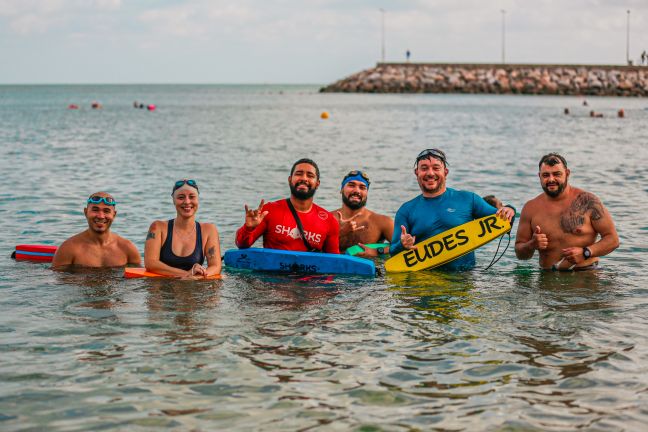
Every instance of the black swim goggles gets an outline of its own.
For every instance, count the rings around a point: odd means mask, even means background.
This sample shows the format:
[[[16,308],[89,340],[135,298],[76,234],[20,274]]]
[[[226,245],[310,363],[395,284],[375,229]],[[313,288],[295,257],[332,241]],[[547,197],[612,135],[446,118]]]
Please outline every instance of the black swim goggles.
[[[443,162],[444,166],[448,166],[448,165],[445,153],[443,151],[436,149],[425,149],[419,153],[416,159],[415,164],[415,168],[419,161],[425,159],[429,159],[430,157],[435,158]]]
[[[183,179],[185,180],[180,180],[175,182],[172,192],[172,196],[175,192],[175,191],[182,187],[182,186],[186,184],[194,188],[199,192],[198,186],[196,181],[191,179]]]
[[[88,198],[87,203],[90,204],[99,204],[103,202],[105,205],[112,206],[116,206],[116,201],[111,197],[96,196],[92,196]]]

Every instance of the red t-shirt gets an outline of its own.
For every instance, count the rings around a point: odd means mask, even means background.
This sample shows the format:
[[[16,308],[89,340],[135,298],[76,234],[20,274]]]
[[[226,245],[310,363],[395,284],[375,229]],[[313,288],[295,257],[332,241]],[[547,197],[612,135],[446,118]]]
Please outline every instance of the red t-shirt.
[[[268,211],[268,213],[260,224],[253,229],[249,229],[244,225],[236,231],[236,245],[240,248],[249,248],[263,234],[263,248],[298,251],[307,251],[294,218],[285,199],[277,201],[266,203],[261,211]],[[339,225],[332,213],[313,203],[311,209],[307,213],[298,212],[307,240],[312,247],[327,253],[339,254]]]

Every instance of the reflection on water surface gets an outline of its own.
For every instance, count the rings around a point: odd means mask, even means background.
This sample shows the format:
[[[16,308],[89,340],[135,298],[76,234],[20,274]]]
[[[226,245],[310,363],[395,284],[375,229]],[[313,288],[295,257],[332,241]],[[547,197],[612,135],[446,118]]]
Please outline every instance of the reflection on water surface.
[[[572,182],[598,194],[613,214],[623,245],[603,261],[603,270],[578,274],[539,271],[536,261],[518,262],[510,249],[492,269],[483,271],[495,252],[495,244],[477,252],[478,270],[462,273],[425,272],[383,275],[374,278],[293,276],[228,271],[223,281],[125,280],[120,270],[51,272],[46,265],[0,260],[0,430],[147,430],[164,427],[174,430],[574,430],[640,430],[648,420],[646,410],[648,349],[646,326],[645,221],[648,150],[641,144],[648,114],[643,100],[589,99],[595,110],[614,112],[623,103],[626,119],[607,117],[594,122],[578,110],[579,100],[569,98],[426,95],[319,95],[310,87],[129,86],[0,87],[0,164],[7,186],[0,195],[0,245],[7,257],[16,243],[59,243],[83,228],[82,199],[95,190],[111,190],[121,205],[113,229],[142,247],[151,220],[173,216],[168,184],[189,174],[201,182],[200,220],[218,224],[223,250],[233,247],[234,232],[243,222],[243,204],[282,198],[287,193],[286,176],[292,162],[303,155],[316,159],[322,170],[322,183],[315,200],[331,210],[339,206],[339,179],[351,169],[366,169],[373,180],[368,207],[392,216],[400,204],[418,193],[410,165],[420,149],[440,145],[450,159],[449,185],[486,195],[491,193],[518,207],[541,191],[535,173],[539,156],[555,149],[564,152],[572,168]],[[61,108],[84,98],[103,101],[104,110],[71,112]],[[154,114],[130,108],[133,99],[156,101]],[[325,123],[318,118],[324,106],[332,115]],[[573,107],[574,116],[562,116],[564,106]]]

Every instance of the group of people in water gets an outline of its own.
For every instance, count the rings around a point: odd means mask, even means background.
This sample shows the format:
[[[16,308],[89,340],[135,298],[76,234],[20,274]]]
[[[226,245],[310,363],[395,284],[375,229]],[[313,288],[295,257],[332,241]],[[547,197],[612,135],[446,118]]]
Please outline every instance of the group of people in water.
[[[592,110],[589,111],[589,116],[593,118],[603,118],[604,114],[603,113]],[[624,118],[625,116],[625,110],[621,107],[617,112],[617,117],[620,118]],[[570,115],[571,113],[570,109],[566,107],[565,107],[563,111],[564,115]],[[587,101],[588,100],[583,100],[582,104],[583,106],[587,106],[589,105]]]
[[[516,212],[514,206],[504,205],[494,196],[481,197],[474,193],[450,188],[445,184],[450,170],[446,154],[438,149],[427,149],[417,154],[413,170],[422,193],[401,206],[394,219],[369,210],[366,206],[371,181],[365,172],[354,170],[343,176],[340,188],[342,203],[340,209],[330,212],[314,203],[314,196],[320,184],[320,170],[312,159],[300,159],[293,164],[288,177],[290,196],[286,199],[266,203],[263,199],[257,207],[245,207],[245,221],[236,233],[236,245],[240,248],[249,248],[262,236],[264,248],[331,253],[340,253],[357,244],[363,248],[362,257],[373,258],[379,252],[364,245],[388,241],[391,255],[416,247],[417,243],[461,224],[492,214],[512,222]],[[618,248],[619,239],[611,216],[600,200],[594,194],[572,186],[569,182],[570,170],[564,157],[556,153],[550,153],[540,158],[538,175],[543,192],[525,204],[521,212],[514,251],[519,259],[528,260],[538,251],[540,267],[547,270],[571,271],[597,269],[600,258]],[[153,221],[146,237],[143,262],[148,271],[180,278],[201,278],[221,273],[222,268],[219,234],[215,224],[196,222],[200,194],[197,182],[191,178],[175,181],[171,193],[177,216],[169,221]],[[96,192],[88,198],[84,212],[89,228],[67,240],[57,249],[52,266],[58,268],[73,265],[93,267],[141,266],[141,257],[134,243],[110,231],[117,212],[117,204],[113,196],[105,192]],[[472,252],[442,266],[442,270],[465,270],[475,266],[475,256]]]

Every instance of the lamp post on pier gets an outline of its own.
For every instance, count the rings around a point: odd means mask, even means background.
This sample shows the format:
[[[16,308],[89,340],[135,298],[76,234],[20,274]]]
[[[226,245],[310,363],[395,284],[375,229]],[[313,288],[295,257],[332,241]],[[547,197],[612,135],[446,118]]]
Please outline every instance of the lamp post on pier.
[[[630,66],[631,62],[629,53],[630,33],[630,10],[627,10],[627,15],[626,36],[626,64]]]
[[[384,63],[385,61],[385,10],[382,8],[380,8],[381,16],[381,62]]]
[[[502,64],[506,64],[505,57],[505,34],[506,30],[505,25],[505,20],[506,10],[501,10],[502,17],[501,26],[502,26],[501,35],[501,60]]]

